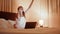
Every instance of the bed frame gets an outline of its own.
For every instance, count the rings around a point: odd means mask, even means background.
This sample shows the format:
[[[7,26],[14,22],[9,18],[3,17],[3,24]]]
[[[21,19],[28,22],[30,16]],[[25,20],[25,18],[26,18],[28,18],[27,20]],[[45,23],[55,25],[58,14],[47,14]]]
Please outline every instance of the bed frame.
[[[18,13],[13,13],[4,11],[0,11],[0,18],[3,18],[7,20],[16,20],[16,19],[18,15]]]

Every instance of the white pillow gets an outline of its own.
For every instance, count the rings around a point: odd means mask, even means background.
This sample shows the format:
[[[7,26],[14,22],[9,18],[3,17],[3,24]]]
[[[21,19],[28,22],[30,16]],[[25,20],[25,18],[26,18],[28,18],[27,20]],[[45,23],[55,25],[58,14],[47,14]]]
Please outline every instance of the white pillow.
[[[16,21],[10,20],[7,21],[13,26],[15,23],[16,25]]]
[[[2,18],[0,20],[0,28],[5,29],[9,28],[13,28],[11,24],[6,20]]]

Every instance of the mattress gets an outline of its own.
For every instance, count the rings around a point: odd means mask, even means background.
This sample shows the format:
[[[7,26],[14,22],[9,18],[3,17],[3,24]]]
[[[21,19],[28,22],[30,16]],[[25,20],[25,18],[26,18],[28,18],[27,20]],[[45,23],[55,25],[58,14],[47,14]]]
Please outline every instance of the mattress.
[[[0,34],[60,34],[60,29],[52,28],[36,28],[34,29],[2,29],[0,30]]]

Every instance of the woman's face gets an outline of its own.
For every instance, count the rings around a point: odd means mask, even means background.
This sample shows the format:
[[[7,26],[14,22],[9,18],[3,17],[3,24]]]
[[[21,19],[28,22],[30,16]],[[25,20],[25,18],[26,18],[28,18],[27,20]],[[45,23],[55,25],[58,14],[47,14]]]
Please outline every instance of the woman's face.
[[[24,8],[21,8],[20,7],[19,12],[24,10],[22,9]]]

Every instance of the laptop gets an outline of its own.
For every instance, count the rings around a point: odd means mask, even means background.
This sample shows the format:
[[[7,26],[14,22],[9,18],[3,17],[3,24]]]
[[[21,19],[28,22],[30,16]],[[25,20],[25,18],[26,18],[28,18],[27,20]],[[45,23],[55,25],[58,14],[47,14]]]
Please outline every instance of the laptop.
[[[37,27],[36,26],[37,22],[26,22],[25,29],[29,29]]]

